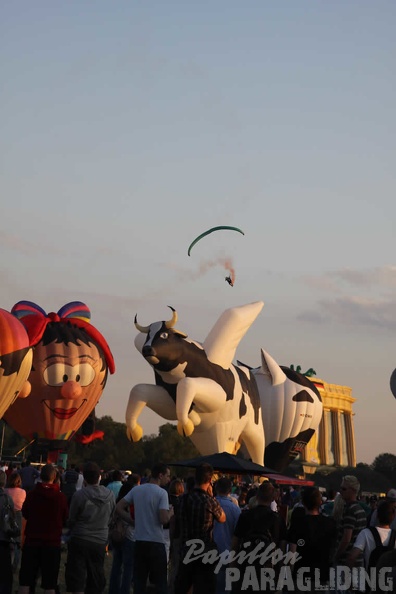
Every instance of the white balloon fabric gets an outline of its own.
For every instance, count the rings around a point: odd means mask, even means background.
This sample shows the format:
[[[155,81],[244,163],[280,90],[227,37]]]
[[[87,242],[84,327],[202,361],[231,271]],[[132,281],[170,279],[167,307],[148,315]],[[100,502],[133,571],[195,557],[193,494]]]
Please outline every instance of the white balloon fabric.
[[[264,304],[260,301],[226,310],[220,317],[202,344],[188,339],[184,333],[176,330],[177,314],[172,308],[172,320],[156,322],[144,327],[135,321],[135,325],[142,332],[135,338],[135,345],[153,368],[156,384],[138,384],[132,388],[126,412],[127,436],[136,442],[143,436],[143,431],[137,420],[145,405],[167,420],[177,420],[179,434],[190,437],[202,456],[224,451],[234,455],[243,444],[253,462],[263,465],[265,447],[265,465],[277,470],[283,470],[315,433],[322,414],[322,405],[319,393],[313,383],[304,376],[287,368],[281,367],[266,353],[262,350],[262,366],[255,369],[242,364],[232,365],[238,344],[260,312]]]
[[[321,420],[323,409],[320,393],[312,382],[305,376],[287,367],[279,366],[269,354],[262,350],[262,367],[252,371],[257,382],[260,396],[266,442],[265,457],[265,465],[275,469],[281,471],[300,453],[312,437],[317,429]]]

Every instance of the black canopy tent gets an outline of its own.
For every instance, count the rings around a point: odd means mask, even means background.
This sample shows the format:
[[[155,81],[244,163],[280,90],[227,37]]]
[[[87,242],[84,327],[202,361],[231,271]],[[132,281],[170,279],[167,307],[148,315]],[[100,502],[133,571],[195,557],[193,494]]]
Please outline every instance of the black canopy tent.
[[[172,462],[168,462],[169,466],[175,466],[195,468],[203,463],[208,463],[212,466],[214,470],[228,474],[260,476],[265,476],[269,479],[283,485],[298,486],[313,486],[315,482],[308,480],[300,479],[283,475],[274,470],[225,452]]]
[[[246,474],[255,475],[278,474],[276,471],[239,457],[226,452],[222,452],[190,459],[177,461],[167,463],[171,466],[178,466],[195,468],[204,463],[208,463],[212,466],[214,470],[230,474]]]

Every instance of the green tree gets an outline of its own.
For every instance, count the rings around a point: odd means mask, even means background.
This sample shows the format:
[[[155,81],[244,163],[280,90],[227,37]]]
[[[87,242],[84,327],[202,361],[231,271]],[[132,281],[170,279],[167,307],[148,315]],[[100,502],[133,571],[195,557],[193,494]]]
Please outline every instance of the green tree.
[[[156,463],[161,461],[167,463],[197,456],[199,453],[189,438],[185,438],[180,436],[175,425],[168,423],[159,427],[159,432],[158,436],[150,436],[144,440],[144,448],[146,456],[145,461],[145,467],[151,468]]]
[[[375,458],[371,466],[374,470],[382,474],[389,479],[392,484],[396,484],[396,455],[389,453],[382,453]]]

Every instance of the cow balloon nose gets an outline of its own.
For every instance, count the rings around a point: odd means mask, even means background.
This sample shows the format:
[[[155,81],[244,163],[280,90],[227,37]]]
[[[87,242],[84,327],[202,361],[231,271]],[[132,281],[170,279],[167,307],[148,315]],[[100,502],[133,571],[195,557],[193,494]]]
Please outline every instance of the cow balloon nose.
[[[142,350],[142,353],[144,357],[146,357],[155,355],[155,353],[154,349],[150,346],[144,346]]]

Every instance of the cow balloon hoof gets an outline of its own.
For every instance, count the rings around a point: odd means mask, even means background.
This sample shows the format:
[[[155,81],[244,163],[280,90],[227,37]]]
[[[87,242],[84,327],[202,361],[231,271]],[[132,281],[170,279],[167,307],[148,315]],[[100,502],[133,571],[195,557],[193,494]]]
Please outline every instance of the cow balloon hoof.
[[[201,417],[200,416],[197,412],[193,411],[191,411],[190,415],[189,413],[189,418],[193,423],[195,427],[200,425],[201,421]]]
[[[180,421],[178,422],[177,429],[179,434],[184,437],[189,437],[194,431],[194,425],[193,423],[189,418],[185,424],[184,424]]]
[[[129,440],[135,442],[140,441],[143,435],[143,431],[142,427],[138,424],[137,423],[135,427],[132,431],[130,428],[127,428],[127,436]]]

